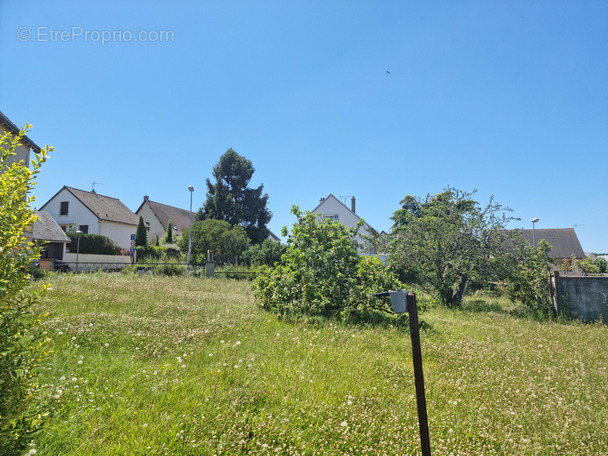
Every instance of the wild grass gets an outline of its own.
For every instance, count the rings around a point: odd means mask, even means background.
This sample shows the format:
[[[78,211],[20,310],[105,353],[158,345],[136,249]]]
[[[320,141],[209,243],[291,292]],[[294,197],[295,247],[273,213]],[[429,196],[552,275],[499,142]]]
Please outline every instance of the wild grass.
[[[327,321],[283,321],[257,308],[247,281],[177,277],[95,274],[51,276],[52,287],[41,305],[49,312],[46,331],[53,340],[53,353],[46,361],[41,379],[51,417],[34,444],[38,455],[211,454],[297,454],[302,455],[419,454],[419,442],[410,341],[408,329],[379,325],[345,325]],[[433,307],[423,318],[431,325],[421,338],[432,448],[435,455],[554,454],[589,455],[608,454],[608,377],[607,326],[544,322],[513,316],[506,303],[478,298],[459,311]]]

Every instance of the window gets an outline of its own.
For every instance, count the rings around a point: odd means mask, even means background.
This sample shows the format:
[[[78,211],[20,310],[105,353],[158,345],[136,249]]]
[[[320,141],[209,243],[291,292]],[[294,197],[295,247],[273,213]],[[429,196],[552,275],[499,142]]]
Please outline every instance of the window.
[[[69,202],[67,201],[62,201],[60,204],[60,214],[61,216],[65,216],[68,215],[69,206]]]
[[[80,225],[79,228],[80,231],[85,234],[88,234],[89,225]]]
[[[339,217],[336,213],[336,215],[328,215],[327,217],[330,221],[334,222],[335,220],[336,222],[339,221]]]
[[[69,225],[60,225],[60,227],[64,232],[68,232],[67,231]]]

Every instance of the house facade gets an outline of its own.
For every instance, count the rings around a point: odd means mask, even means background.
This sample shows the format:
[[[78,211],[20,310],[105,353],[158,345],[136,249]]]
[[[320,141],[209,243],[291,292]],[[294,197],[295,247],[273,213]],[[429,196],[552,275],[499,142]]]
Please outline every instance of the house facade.
[[[17,155],[9,159],[9,163],[19,162],[22,159],[25,166],[29,167],[30,161],[30,155],[32,150],[36,153],[40,153],[40,147],[35,143],[26,135],[21,140],[21,144],[15,150]],[[14,135],[18,135],[21,129],[16,125],[4,114],[0,111],[0,134],[4,135],[7,133],[11,133]]]
[[[139,218],[118,199],[99,194],[94,191],[89,192],[65,186],[39,209],[48,212],[51,216],[64,231],[74,228],[85,233],[103,235],[113,240],[116,245],[124,249],[129,249],[131,235],[136,233]]]
[[[317,207],[310,212],[312,212],[320,214],[332,221],[336,221],[348,227],[354,227],[362,218],[356,214],[356,201],[355,196],[351,197],[351,208],[348,207],[332,194],[330,194],[325,198],[321,198]],[[365,221],[360,233],[367,236],[372,235],[376,231],[369,225]]]
[[[142,203],[135,213],[139,217],[143,217],[145,223],[148,231],[147,236],[149,240],[162,238],[166,233],[170,220],[172,223],[172,228],[175,235],[181,236],[183,231],[189,227],[190,217],[194,224],[196,214],[187,210],[152,201],[145,195]]]

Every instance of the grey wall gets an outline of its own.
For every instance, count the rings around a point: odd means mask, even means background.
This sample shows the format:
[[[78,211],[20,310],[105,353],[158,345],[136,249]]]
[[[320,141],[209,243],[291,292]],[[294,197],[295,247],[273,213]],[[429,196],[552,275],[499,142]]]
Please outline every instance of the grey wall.
[[[561,277],[557,271],[555,275],[556,307],[559,313],[564,313],[571,316],[588,322],[601,321],[608,324],[608,276],[574,277]]]

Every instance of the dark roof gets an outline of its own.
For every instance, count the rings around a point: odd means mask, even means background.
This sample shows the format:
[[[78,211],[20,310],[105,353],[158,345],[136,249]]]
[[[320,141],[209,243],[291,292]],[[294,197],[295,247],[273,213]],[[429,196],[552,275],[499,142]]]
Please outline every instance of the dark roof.
[[[0,123],[4,124],[15,135],[19,134],[21,129],[16,125],[5,115],[0,111]],[[36,152],[40,152],[40,146],[36,145],[27,135],[22,138],[22,141]]]
[[[130,210],[118,199],[96,193],[95,191],[89,192],[65,186],[46,203],[40,208],[42,209],[60,192],[65,189],[71,193],[86,207],[101,220],[138,226],[138,217]]]
[[[37,219],[33,224],[32,235],[32,240],[40,240],[50,242],[70,242],[70,238],[66,234],[59,226],[49,213],[42,211],[36,211]]]
[[[182,231],[189,226],[190,220],[190,211],[152,201],[144,197],[144,201],[137,210],[136,213],[138,213],[144,204],[148,203],[150,208],[157,218],[165,230],[167,229],[168,221],[171,220],[178,230],[179,235]],[[192,213],[192,221],[194,222],[195,213]]]
[[[519,229],[522,235],[531,245],[533,238],[533,231],[536,245],[543,239],[547,241],[552,247],[550,254],[551,258],[562,259],[570,259],[574,253],[575,258],[580,259],[586,258],[577,236],[573,228],[563,228],[561,229]]]

